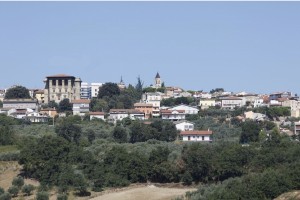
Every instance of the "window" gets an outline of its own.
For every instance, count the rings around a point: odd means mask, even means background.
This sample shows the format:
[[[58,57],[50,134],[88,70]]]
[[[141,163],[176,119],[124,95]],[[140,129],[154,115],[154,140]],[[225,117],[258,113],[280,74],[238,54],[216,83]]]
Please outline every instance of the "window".
[[[202,140],[204,140],[204,136],[202,136]]]

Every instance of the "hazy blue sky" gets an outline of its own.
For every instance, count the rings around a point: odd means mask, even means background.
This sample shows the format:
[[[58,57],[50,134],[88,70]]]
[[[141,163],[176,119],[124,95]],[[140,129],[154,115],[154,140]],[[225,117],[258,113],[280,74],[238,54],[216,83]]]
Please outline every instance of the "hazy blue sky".
[[[48,75],[63,73],[79,77],[86,82],[118,82],[122,75],[126,84],[130,83],[135,84],[138,76],[148,85],[152,84],[157,70],[167,86],[180,86],[185,89],[202,90],[208,91],[213,88],[222,87],[229,91],[268,92],[288,90],[300,94],[300,2],[0,2],[0,65],[1,71],[0,88],[8,87],[14,84],[20,84],[30,88],[44,88],[43,79]]]

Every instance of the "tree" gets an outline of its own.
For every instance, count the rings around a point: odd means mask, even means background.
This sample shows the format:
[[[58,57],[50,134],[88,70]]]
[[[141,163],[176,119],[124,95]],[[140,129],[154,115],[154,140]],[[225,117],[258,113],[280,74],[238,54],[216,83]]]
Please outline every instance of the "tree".
[[[87,137],[89,142],[91,143],[95,140],[96,136],[95,132],[93,131],[95,130],[90,129],[89,128],[86,132]]]
[[[9,99],[24,98],[31,98],[29,92],[30,91],[26,88],[22,86],[17,86],[13,87],[7,90],[5,94],[5,99]]]
[[[59,112],[72,111],[72,105],[69,100],[70,99],[63,99],[63,100],[59,102],[58,109]]]
[[[109,107],[107,102],[103,99],[97,99],[93,98],[90,103],[90,110],[93,112],[99,111],[102,112],[107,112],[109,111]]]
[[[260,125],[255,122],[256,121],[249,120],[244,122],[241,125],[242,131],[240,139],[240,142],[243,143],[255,142],[259,141],[259,134],[261,130],[261,129]]]
[[[0,188],[0,195],[4,194],[5,192],[5,191],[1,186]]]
[[[12,185],[17,187],[20,188],[24,185],[24,179],[22,177],[18,176],[19,177],[15,177],[12,182]]]
[[[0,99],[0,108],[4,107],[3,106],[3,103]]]
[[[116,126],[113,131],[113,137],[117,142],[122,143],[127,142],[127,133],[126,129],[120,126]]]
[[[18,195],[19,189],[17,186],[11,186],[8,190],[9,193],[14,197],[16,197]]]
[[[38,192],[36,195],[36,200],[49,200],[49,196],[48,192],[42,191],[43,192]]]
[[[30,196],[32,191],[34,190],[34,186],[30,184],[26,185],[24,185],[22,189],[23,194],[24,193],[28,196]]]
[[[15,139],[15,134],[12,128],[10,127],[12,126],[7,125],[0,125],[0,145],[10,145],[14,143]],[[1,124],[1,121],[0,123]]]
[[[144,82],[141,80],[140,75],[137,79],[137,83],[135,87],[135,89],[140,96],[142,95],[143,91],[143,86]]]
[[[55,127],[55,133],[56,131],[57,135],[65,139],[70,142],[74,142],[77,144],[78,144],[81,136],[82,131],[80,126],[74,124],[66,120],[65,120],[61,122]]]
[[[120,90],[117,84],[115,83],[108,82],[108,83],[103,84],[101,88],[99,88],[98,97],[100,99],[106,96],[108,97],[112,97],[113,96],[118,95],[120,94]]]
[[[47,106],[49,108],[53,108],[58,109],[58,104],[54,101],[53,100],[49,102]]]
[[[216,89],[212,89],[210,92],[210,94],[212,94],[216,92],[224,92],[224,89],[222,88],[214,88]]]
[[[4,193],[0,195],[0,200],[11,200],[11,194],[7,192]]]

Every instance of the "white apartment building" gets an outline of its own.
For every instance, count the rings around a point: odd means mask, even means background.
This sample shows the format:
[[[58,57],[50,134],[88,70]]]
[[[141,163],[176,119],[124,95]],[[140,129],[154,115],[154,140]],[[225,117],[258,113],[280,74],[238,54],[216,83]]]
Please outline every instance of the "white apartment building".
[[[197,110],[197,108],[185,105],[182,104],[182,105],[175,106],[169,109],[170,110],[184,110],[185,112],[185,114],[198,114],[199,110],[198,108]]]
[[[96,98],[98,96],[99,88],[100,86],[101,88],[103,84],[101,83],[91,83],[91,96],[92,98]]]

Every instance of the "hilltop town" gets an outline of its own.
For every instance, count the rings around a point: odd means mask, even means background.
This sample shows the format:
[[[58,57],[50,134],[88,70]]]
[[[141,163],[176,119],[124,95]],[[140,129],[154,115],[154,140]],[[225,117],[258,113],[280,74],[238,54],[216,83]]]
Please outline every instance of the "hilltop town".
[[[143,197],[151,199],[162,199],[165,194],[171,198],[195,200],[218,199],[273,199],[286,192],[300,189],[300,163],[299,156],[300,106],[298,96],[287,91],[268,94],[256,94],[244,92],[235,93],[218,88],[207,91],[192,91],[166,84],[158,72],[152,85],[144,86],[143,81],[137,77],[137,83],[126,85],[122,77],[119,83],[108,82],[104,83],[87,83],[74,76],[61,74],[44,77],[44,89],[29,89],[20,85],[1,90],[0,123],[0,199],[20,199],[52,200],[84,199],[88,196],[104,200],[107,191],[118,191],[112,188],[129,187],[127,195],[121,192],[115,195],[125,195],[124,199],[139,199],[139,194],[131,194],[132,191],[143,191]],[[161,191],[156,194],[157,198],[152,195],[151,191]]]
[[[126,118],[142,120],[148,120],[157,118],[172,121],[179,126],[193,127],[193,125],[186,120],[192,115],[207,110],[227,110],[229,114],[226,120],[231,120],[233,117],[241,121],[248,119],[259,121],[270,120],[276,122],[281,131],[290,135],[297,134],[297,128],[298,124],[295,119],[300,117],[300,102],[297,94],[293,96],[291,92],[287,91],[268,94],[258,94],[243,92],[235,93],[226,91],[222,88],[216,88],[209,91],[197,91],[185,90],[180,87],[170,86],[166,86],[158,72],[154,78],[153,85],[145,87],[139,77],[138,82],[135,86],[130,84],[126,86],[122,78],[119,83],[91,83],[83,82],[80,78],[69,75],[61,74],[53,75],[45,77],[44,82],[45,86],[44,89],[28,89],[30,98],[6,98],[6,91],[15,87],[0,90],[0,101],[3,103],[0,112],[14,118],[27,120],[33,123],[49,123],[49,121],[54,123],[55,117],[64,117],[68,115],[77,115],[81,117],[91,119],[96,118],[104,120],[108,122],[115,123]],[[197,132],[192,128],[185,129],[181,127],[182,134],[189,134],[183,131],[193,131],[186,137],[183,135],[184,140],[193,140],[195,135],[201,138],[205,136],[204,140],[211,141],[211,137],[205,137],[212,132]],[[109,93],[111,89],[118,90],[116,93],[120,98],[115,98]],[[240,115],[235,116],[230,114],[230,111],[241,110]]]

